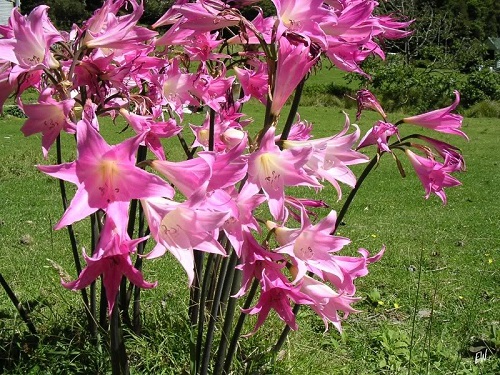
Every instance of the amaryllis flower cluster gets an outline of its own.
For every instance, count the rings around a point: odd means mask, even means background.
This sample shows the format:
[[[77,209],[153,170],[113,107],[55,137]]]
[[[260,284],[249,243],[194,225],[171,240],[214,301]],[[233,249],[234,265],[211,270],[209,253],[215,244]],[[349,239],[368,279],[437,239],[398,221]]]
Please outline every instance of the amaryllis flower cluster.
[[[84,253],[86,266],[75,281],[62,284],[69,289],[83,289],[102,276],[109,308],[112,312],[123,275],[140,288],[153,288],[156,284],[145,281],[132,259],[146,260],[172,254],[185,269],[189,285],[197,282],[197,252],[227,256],[235,253],[242,280],[238,296],[246,295],[254,279],[261,285],[258,301],[244,312],[258,315],[255,331],[263,324],[272,308],[291,329],[297,328],[291,302],[310,306],[326,323],[341,329],[341,320],[357,310],[351,305],[358,300],[354,280],[368,273],[367,265],[379,260],[385,249],[371,256],[362,248],[358,257],[338,254],[351,240],[335,235],[337,216],[336,210],[317,218],[326,203],[314,198],[317,191],[332,186],[342,198],[341,185],[353,188],[358,184],[350,166],[368,162],[369,158],[355,149],[377,143],[381,152],[392,152],[396,146],[389,144],[389,138],[398,135],[398,127],[387,122],[381,106],[369,92],[363,91],[358,101],[361,109],[377,109],[384,117],[360,142],[361,132],[347,117],[344,125],[327,124],[340,132],[321,139],[312,138],[313,126],[293,113],[286,122],[279,118],[286,102],[322,58],[326,58],[342,70],[364,74],[359,64],[370,55],[384,56],[379,44],[382,39],[404,38],[409,23],[375,13],[376,1],[348,0],[273,0],[277,14],[264,19],[261,10],[253,21],[242,16],[238,7],[252,4],[258,7],[259,1],[226,2],[218,0],[179,1],[152,26],[169,28],[162,34],[137,24],[144,10],[142,0],[106,0],[87,22],[67,32],[58,31],[47,17],[47,6],[38,7],[25,17],[15,8],[8,25],[0,30],[1,91],[14,94],[28,118],[22,130],[26,136],[41,132],[43,154],[46,158],[62,131],[76,136],[76,160],[52,165],[38,165],[39,171],[76,185],[77,191],[54,229],[59,229],[96,214],[105,221],[92,253]],[[396,147],[405,149],[427,191],[445,199],[443,188],[459,184],[448,174],[466,167],[457,148],[440,141],[422,137],[426,145],[407,145],[401,140]],[[402,121],[460,135],[458,116],[450,114],[457,104],[452,107]],[[101,115],[126,124],[128,138],[113,146],[99,133]],[[243,111],[245,103],[253,98],[260,102],[267,118],[258,131]],[[149,229],[135,238],[130,226],[136,215],[131,208],[139,200]],[[164,139],[177,137],[186,155],[186,161],[169,161]],[[24,104],[21,93],[29,87],[39,91],[38,103]],[[190,124],[194,117],[186,114],[206,110],[203,125]],[[154,243],[149,253],[136,255],[138,245],[147,240]],[[298,196],[299,187],[309,187],[309,197]],[[146,149],[157,158],[146,160]],[[412,152],[410,148],[423,152],[424,157]],[[230,32],[234,37],[223,39]]]

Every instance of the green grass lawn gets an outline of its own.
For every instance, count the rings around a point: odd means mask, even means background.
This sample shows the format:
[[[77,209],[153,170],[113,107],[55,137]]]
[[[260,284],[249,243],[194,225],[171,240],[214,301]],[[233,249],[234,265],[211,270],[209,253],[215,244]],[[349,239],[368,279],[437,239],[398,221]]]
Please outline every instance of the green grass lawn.
[[[256,372],[263,360],[249,361],[260,349],[264,350],[274,343],[283,325],[274,314],[256,335],[242,340],[238,360],[240,373],[293,374],[407,374],[410,368],[412,374],[500,374],[500,361],[497,353],[476,366],[470,346],[489,345],[493,351],[500,350],[500,239],[500,170],[497,150],[500,137],[500,123],[487,119],[464,119],[464,129],[471,139],[469,143],[456,136],[438,137],[462,148],[467,164],[467,172],[459,175],[462,186],[447,190],[449,204],[445,207],[435,195],[425,201],[423,189],[403,155],[401,159],[407,173],[406,179],[401,177],[392,158],[384,154],[380,164],[367,179],[345,218],[339,234],[351,238],[354,243],[345,251],[352,254],[361,246],[375,253],[385,244],[388,249],[380,262],[372,265],[368,276],[357,281],[358,295],[364,299],[355,306],[362,312],[350,316],[344,323],[342,335],[332,328],[325,334],[323,323],[311,310],[304,308],[299,313],[299,332],[292,332],[277,359]],[[74,277],[75,272],[66,232],[50,230],[63,214],[55,180],[38,172],[34,165],[56,162],[52,156],[45,162],[41,157],[40,136],[24,138],[19,130],[23,119],[0,118],[0,271],[22,301],[30,308],[32,317],[41,335],[41,345],[35,350],[27,342],[26,329],[6,295],[0,289],[0,369],[12,374],[105,373],[109,365],[104,348],[94,345],[83,332],[83,307],[79,294],[64,290],[59,283],[59,274],[48,259],[53,260]],[[143,292],[144,332],[142,336],[128,335],[127,342],[132,368],[136,374],[179,374],[188,368],[187,279],[182,269],[171,256],[146,263],[145,274],[147,280],[159,280],[159,288]],[[337,133],[343,125],[343,114],[339,108],[319,107],[300,108],[301,117],[314,123],[316,138]],[[122,127],[103,121],[102,130],[114,144],[132,133],[118,134]],[[89,248],[88,222],[84,220],[74,227],[81,247]],[[339,211],[343,201],[338,202],[333,190],[328,188],[317,195]],[[377,117],[367,112],[358,123],[365,132]],[[247,106],[257,125],[263,122],[255,104]],[[166,153],[174,160],[181,156],[170,142]],[[65,147],[65,160],[73,160],[75,152]],[[309,196],[315,192],[305,189],[297,189],[298,194]],[[413,133],[416,129],[402,127],[402,135]],[[255,321],[250,317],[245,332],[249,332]],[[202,115],[193,115],[193,122],[201,123]],[[72,143],[71,136],[64,136],[63,142]],[[358,176],[363,168],[358,166],[354,170]],[[390,117],[395,122],[400,118],[396,114]],[[355,109],[348,112],[353,120]]]

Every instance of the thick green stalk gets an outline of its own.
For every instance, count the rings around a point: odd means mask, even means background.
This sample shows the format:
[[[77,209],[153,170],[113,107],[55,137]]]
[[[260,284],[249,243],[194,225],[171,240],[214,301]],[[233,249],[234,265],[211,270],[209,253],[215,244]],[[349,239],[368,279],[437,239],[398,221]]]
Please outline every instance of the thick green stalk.
[[[6,281],[0,272],[0,283],[6,292],[9,298],[14,305],[16,309],[27,326],[32,335],[37,335],[36,329],[29,316],[27,312],[19,301],[14,293]]]
[[[123,338],[123,333],[121,328],[120,315],[117,302],[115,303],[111,317],[110,334],[111,338],[110,343],[110,349],[112,369],[112,375],[130,375],[128,359]]]
[[[231,292],[230,291],[231,296],[228,303],[224,320],[224,324],[222,332],[216,359],[213,372],[215,374],[221,373],[223,366],[224,360],[226,357],[226,351],[229,343],[230,333],[232,326],[238,299],[239,298],[233,297],[238,291],[241,283],[242,273],[240,270],[235,270],[232,283]]]
[[[211,348],[213,343],[213,337],[218,316],[221,298],[224,289],[227,288],[228,283],[226,281],[229,272],[228,271],[236,265],[237,257],[233,250],[228,260],[228,257],[224,258],[220,272],[214,299],[211,310],[209,324],[207,328],[207,333],[205,337],[205,344],[200,371],[200,375],[208,375]]]
[[[229,374],[232,362],[241,333],[247,313],[241,312],[233,333],[225,359],[223,370],[222,374]],[[259,285],[259,281],[255,278],[251,287],[244,304],[242,309],[248,309],[251,305]]]
[[[283,130],[279,141],[285,141],[288,137],[293,123],[296,117],[297,112],[300,102],[306,78],[303,78],[296,88],[293,101]]]
[[[203,278],[202,286],[201,291],[199,311],[198,321],[197,336],[196,345],[194,355],[194,373],[198,373],[201,358],[203,339],[204,326],[205,318],[205,310],[208,291],[210,284],[211,279],[213,278],[214,272],[213,272],[215,260],[218,255],[211,253],[208,257]]]

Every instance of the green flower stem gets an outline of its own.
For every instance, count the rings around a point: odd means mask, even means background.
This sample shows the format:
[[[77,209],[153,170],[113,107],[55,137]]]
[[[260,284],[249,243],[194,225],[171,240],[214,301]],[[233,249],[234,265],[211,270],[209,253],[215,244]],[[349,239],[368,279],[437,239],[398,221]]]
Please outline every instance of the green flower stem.
[[[222,374],[229,374],[232,362],[241,333],[247,314],[242,311],[240,315],[232,335],[230,343],[227,354],[225,358],[224,366]],[[248,309],[251,305],[259,285],[259,281],[256,279],[254,279],[251,287],[248,293],[247,297],[243,306],[243,309]]]
[[[112,375],[130,375],[128,359],[123,338],[123,333],[121,328],[120,315],[118,307],[118,303],[115,303],[111,316],[110,337],[110,350],[112,369]]]
[[[297,112],[301,98],[306,78],[303,78],[296,88],[293,101],[290,109],[289,114],[280,138],[280,141],[285,141],[288,137],[293,123],[296,117]]]
[[[228,293],[232,283],[232,276],[234,275],[234,271],[238,258],[234,249],[229,257],[224,258],[222,266],[220,271],[214,300],[212,306],[209,324],[207,330],[201,368],[200,371],[200,375],[207,375],[209,366],[211,349],[213,342],[213,336],[220,306],[221,298],[225,293]]]
[[[210,282],[215,273],[213,272],[215,260],[217,256],[216,254],[210,253],[208,257],[203,278],[200,300],[198,322],[197,337],[195,350],[193,359],[195,359],[194,368],[195,368],[194,373],[196,374],[199,368],[201,357],[203,338],[205,315],[205,310],[208,291],[210,284]]]
[[[378,154],[372,158],[368,165],[367,165],[358,179],[355,186],[351,191],[348,196],[337,217],[336,224],[334,229],[331,233],[332,235],[336,233],[338,227],[342,221],[359,189],[366,178],[373,169],[378,162],[380,158],[380,154]]]
[[[140,298],[141,288],[130,283],[134,289],[133,312],[132,319],[133,326],[132,326],[135,333],[138,334],[142,331],[142,327],[140,309]],[[141,205],[139,208],[139,219],[138,238],[145,237],[147,230],[145,230],[146,224],[144,212]],[[144,252],[147,240],[146,240],[138,244],[137,251],[138,256],[134,265],[137,270],[142,271],[143,259],[141,256]],[[130,296],[127,296],[127,308],[130,302]]]
[[[233,297],[238,291],[240,287],[241,282],[242,274],[241,270],[235,270],[235,273],[233,277],[232,285],[230,293],[231,296],[228,303],[224,320],[224,324],[222,332],[216,359],[213,372],[215,374],[220,374],[222,371],[223,364],[226,357],[226,351],[229,343],[230,333],[232,326],[238,299],[239,298]]]
[[[6,292],[9,298],[12,302],[19,313],[21,317],[26,324],[29,330],[33,335],[37,335],[36,329],[29,316],[27,311],[24,308],[17,298],[15,294],[10,287],[0,272],[0,283]]]

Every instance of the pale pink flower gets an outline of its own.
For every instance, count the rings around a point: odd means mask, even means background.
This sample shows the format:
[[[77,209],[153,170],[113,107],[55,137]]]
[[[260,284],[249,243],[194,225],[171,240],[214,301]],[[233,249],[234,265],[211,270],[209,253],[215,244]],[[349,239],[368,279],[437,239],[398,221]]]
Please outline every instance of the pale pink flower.
[[[147,256],[148,259],[160,257],[168,250],[181,264],[187,273],[190,286],[194,279],[194,249],[215,254],[226,255],[224,248],[217,241],[218,230],[229,216],[229,212],[217,212],[198,209],[195,202],[178,203],[162,198],[143,199],[141,201],[151,232],[152,237],[156,240],[157,244]]]
[[[328,330],[328,324],[331,323],[336,327],[339,332],[342,332],[341,324],[341,320],[345,319],[351,313],[359,312],[350,306],[351,304],[360,300],[361,298],[335,292],[334,290],[324,283],[306,275],[302,280],[300,287],[300,291],[309,297],[314,302],[308,305],[322,318],[325,325],[325,331]],[[343,314],[342,316],[338,315],[340,310]]]
[[[294,286],[287,282],[286,278],[278,271],[274,269],[264,269],[262,272],[261,282],[262,290],[258,302],[254,307],[241,310],[250,315],[258,314],[257,322],[251,334],[255,333],[267,318],[271,309],[275,310],[281,320],[282,320],[293,330],[297,330],[298,326],[290,304],[290,300],[296,303],[303,304],[310,304],[314,302],[305,294],[300,291],[300,286]]]
[[[163,17],[155,23],[156,28],[160,25],[167,24],[181,15],[185,21],[179,27],[194,30],[200,32],[211,31],[237,25],[241,19],[225,2],[218,0],[200,0],[194,3],[189,3],[182,1],[172,6],[168,13],[174,17]]]
[[[416,172],[419,179],[424,187],[426,193],[425,198],[428,199],[431,193],[436,194],[446,205],[447,199],[444,188],[461,185],[460,181],[448,174],[455,171],[456,166],[450,165],[446,165],[429,158],[425,158],[418,155],[407,149],[406,153]]]
[[[266,64],[257,60],[250,63],[255,66],[254,69],[241,68],[235,67],[234,71],[242,88],[245,95],[248,95],[258,100],[264,104],[267,102],[268,86],[267,64]]]
[[[301,224],[301,229],[293,229],[277,226],[273,223],[268,222],[268,227],[274,229],[277,241],[282,246],[276,250],[278,253],[290,255],[297,268],[297,272],[294,282],[300,281],[306,274],[308,270],[317,273],[319,270],[331,273],[337,273],[338,266],[333,259],[331,253],[338,251],[351,242],[348,238],[331,235],[336,223],[336,211],[331,211],[329,215],[313,226],[304,211],[302,211]]]
[[[379,261],[385,251],[385,245],[378,253],[370,257],[369,252],[365,249],[361,248],[357,251],[363,256],[357,257],[334,255],[332,256],[333,260],[338,267],[337,272],[333,273],[323,272],[322,278],[332,283],[339,292],[345,293],[352,295],[357,291],[353,281],[359,277],[367,276],[368,272],[368,265],[375,262]]]
[[[354,187],[356,183],[356,178],[353,172],[349,169],[349,165],[364,163],[368,161],[368,157],[360,153],[353,150],[354,145],[360,137],[360,129],[354,124],[356,131],[350,134],[346,134],[350,126],[349,120],[346,114],[346,119],[344,127],[340,133],[332,137],[299,141],[287,140],[283,142],[284,149],[297,150],[304,148],[311,148],[312,152],[307,161],[304,168],[309,174],[331,183],[337,191],[340,200],[342,196],[342,192],[338,182],[341,182],[349,186]]]
[[[153,116],[143,116],[129,112],[122,108],[120,112],[137,134],[146,134],[144,142],[157,158],[161,160],[165,160],[165,154],[160,139],[172,137],[182,131],[182,127],[178,126],[175,120],[172,118],[166,121],[156,121]]]
[[[282,220],[285,218],[284,197],[284,190],[285,186],[308,186],[320,188],[321,186],[314,177],[307,175],[303,168],[309,157],[312,150],[310,147],[303,147],[299,149],[281,150],[275,143],[274,139],[275,131],[275,127],[270,127],[263,137],[260,148],[250,156],[248,163],[248,183],[253,184],[262,189],[267,198],[270,210],[275,220]]]
[[[213,33],[205,32],[203,33],[197,33],[192,36],[185,39],[183,45],[184,45],[184,49],[189,56],[190,60],[195,61],[200,61],[205,62],[209,60],[215,60],[225,58],[229,58],[230,56],[226,54],[213,52],[213,50],[222,44],[224,40],[218,39],[218,32]]]
[[[460,101],[460,95],[458,91],[454,91],[455,95],[455,101],[448,107],[436,110],[415,116],[404,118],[402,122],[424,127],[443,133],[456,134],[468,139],[467,135],[463,131],[459,130],[462,126],[463,116],[457,114],[451,113],[458,105]]]
[[[385,120],[387,116],[384,111],[380,104],[374,95],[370,91],[366,89],[361,90],[357,91],[356,98],[357,100],[358,110],[356,114],[356,120],[360,119],[362,110],[369,109],[378,112],[382,117]]]
[[[139,3],[135,0],[106,0],[101,8],[97,10],[91,18],[86,23],[83,31],[84,35],[83,42],[86,47],[93,48],[136,49],[141,44],[155,37],[158,33],[136,25],[144,11],[143,2]],[[130,3],[133,9],[131,13],[123,16],[117,16],[117,13],[125,2]]]
[[[276,7],[279,22],[277,30],[277,38],[279,38],[287,31],[303,35],[320,44],[326,47],[325,33],[318,24],[323,22],[332,21],[332,14],[327,8],[323,6],[323,0],[272,0]]]
[[[443,141],[438,140],[433,138],[424,136],[419,134],[417,138],[422,140],[426,142],[431,145],[438,154],[445,160],[444,165],[454,165],[456,168],[456,170],[465,171],[466,167],[465,161],[458,147],[454,146]]]

